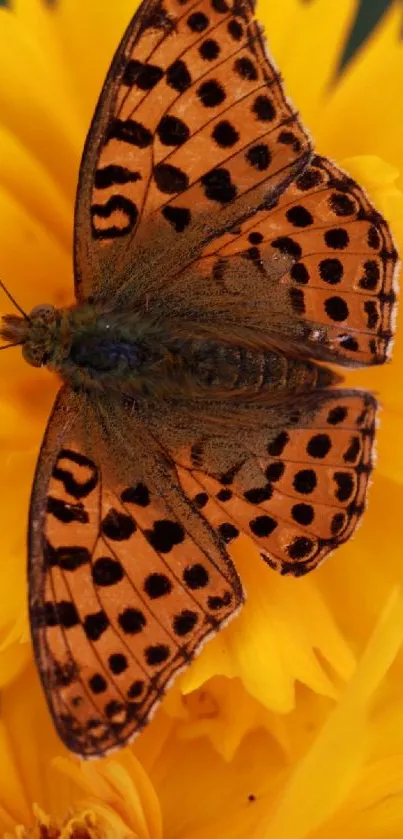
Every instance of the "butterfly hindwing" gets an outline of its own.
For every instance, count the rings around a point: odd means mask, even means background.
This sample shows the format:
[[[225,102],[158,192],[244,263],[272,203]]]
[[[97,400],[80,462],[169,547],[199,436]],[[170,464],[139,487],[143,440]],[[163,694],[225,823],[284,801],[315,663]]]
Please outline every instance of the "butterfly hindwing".
[[[176,457],[181,484],[186,492],[227,545],[243,533],[255,541],[264,559],[276,570],[298,576],[312,570],[333,550],[351,536],[364,511],[368,481],[372,470],[372,455],[375,430],[376,401],[370,394],[358,391],[321,391],[286,399],[276,405],[218,405],[206,416],[201,406],[190,419],[195,441],[191,447],[182,446]],[[161,435],[165,448],[172,450],[173,438],[169,436],[168,425],[180,421],[175,414],[166,423]]]
[[[43,684],[57,730],[68,747],[86,758],[101,755],[128,742],[144,726],[175,674],[188,663],[204,641],[235,614],[243,601],[239,580],[222,544],[177,487],[170,495],[177,498],[175,505],[154,494],[134,472],[131,484],[117,479],[87,450],[81,426],[86,407],[78,404],[77,397],[64,388],[58,399],[48,427],[33,488],[30,537],[30,611],[35,653]]]
[[[84,150],[76,206],[76,290],[79,298],[106,296],[106,288],[116,289],[131,277],[131,299],[143,299],[159,267],[166,277],[190,260],[189,255],[198,253],[213,231],[216,235],[278,193],[303,168],[310,155],[310,145],[296,115],[284,95],[280,79],[266,54],[262,32],[254,18],[252,0],[204,0],[194,3],[177,0],[144,0],[129,26],[108,75]]]

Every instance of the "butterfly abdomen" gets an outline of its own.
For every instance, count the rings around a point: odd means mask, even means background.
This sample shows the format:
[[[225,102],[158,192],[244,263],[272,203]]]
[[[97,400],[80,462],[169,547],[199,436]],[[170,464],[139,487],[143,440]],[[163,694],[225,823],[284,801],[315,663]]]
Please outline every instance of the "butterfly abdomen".
[[[322,387],[331,383],[333,379],[331,372],[308,361],[293,358],[273,350],[251,348],[246,346],[232,346],[217,342],[195,342],[192,346],[193,371],[197,387],[208,391],[211,396],[215,389],[218,394],[227,396],[244,394],[245,398],[258,394],[271,393],[278,391],[290,391],[294,392]]]

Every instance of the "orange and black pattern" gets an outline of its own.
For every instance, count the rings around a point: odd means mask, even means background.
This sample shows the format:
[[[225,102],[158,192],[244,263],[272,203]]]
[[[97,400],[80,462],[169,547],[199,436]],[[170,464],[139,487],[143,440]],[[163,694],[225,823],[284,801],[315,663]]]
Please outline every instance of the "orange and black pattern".
[[[89,269],[96,264],[101,271],[106,259],[114,261],[116,286],[122,281],[135,241],[149,236],[151,222],[161,237],[189,239],[191,232],[201,244],[206,231],[193,232],[203,218],[216,233],[280,190],[309,158],[310,146],[297,115],[285,98],[278,73],[267,58],[261,30],[254,19],[252,0],[157,0],[144,0],[120,47],[105,86],[88,142],[94,144],[83,161],[77,207],[76,254],[80,297],[95,292]]]
[[[259,292],[264,278],[266,288],[274,266],[273,256],[282,255],[289,260],[285,271],[277,270],[275,297],[282,294],[281,307],[274,307],[274,293],[263,310],[272,341],[286,339],[289,346],[320,360],[355,366],[385,362],[388,357],[392,343],[396,300],[395,281],[397,254],[388,226],[360,187],[338,167],[325,158],[316,155],[304,170],[267,209],[262,208],[240,226],[215,239],[205,248],[203,258],[189,268],[185,274],[201,272],[219,283],[223,294],[230,289],[234,278],[247,275],[256,291],[256,305],[261,314],[265,303]],[[251,318],[251,326],[256,326],[255,314],[250,305],[245,307],[244,322]]]
[[[364,511],[372,458],[377,402],[369,393],[340,389],[340,378],[320,363],[329,362],[353,366],[384,363],[390,353],[396,307],[396,252],[389,229],[359,186],[327,159],[317,156],[268,56],[251,0],[144,0],[123,38],[106,79],[84,150],[77,195],[75,223],[76,306],[44,314],[37,333],[46,334],[47,317],[65,325],[58,356],[64,385],[57,398],[39,458],[31,499],[29,550],[30,612],[35,656],[54,723],[66,746],[83,757],[102,756],[129,742],[149,720],[168,686],[208,639],[238,613],[245,595],[227,548],[242,532],[251,538],[265,561],[280,574],[305,575],[351,536]],[[32,363],[49,364],[40,341],[26,356]],[[9,317],[1,335],[17,334],[16,317]]]
[[[202,643],[228,621],[243,603],[239,579],[215,532],[204,525],[184,495],[173,513],[169,501],[156,496],[141,480],[128,487],[106,479],[101,466],[83,451],[70,431],[47,472],[44,458],[39,464],[36,485],[47,484],[46,510],[36,509],[37,500],[34,485],[32,520],[41,521],[41,530],[31,531],[31,592],[30,613],[34,644],[48,701],[58,731],[69,748],[85,757],[93,757],[122,745],[142,728],[176,672],[190,662]],[[49,445],[69,396],[62,391],[50,423],[45,445]],[[42,554],[42,566],[34,558]]]
[[[335,391],[317,393],[315,411],[309,410],[306,397],[296,399],[287,417],[276,417],[274,410],[255,413],[256,428],[248,430],[248,449],[240,437],[239,460],[223,475],[211,474],[209,457],[204,458],[203,446],[199,447],[197,464],[188,461],[186,469],[180,468],[180,479],[183,487],[228,545],[242,533],[252,539],[269,565],[282,574],[303,575],[318,566],[331,551],[349,538],[364,510],[367,485],[372,469],[372,449],[375,432],[376,401],[368,394]],[[309,425],[305,421],[306,416],[312,416]]]

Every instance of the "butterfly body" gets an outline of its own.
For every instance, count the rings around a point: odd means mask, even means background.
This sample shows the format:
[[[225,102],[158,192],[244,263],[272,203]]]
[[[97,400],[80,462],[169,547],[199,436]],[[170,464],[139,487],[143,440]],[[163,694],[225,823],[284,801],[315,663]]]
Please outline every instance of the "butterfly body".
[[[37,306],[27,321],[16,316],[5,316],[2,334],[9,339],[24,341],[24,358],[34,366],[46,366],[74,388],[86,392],[103,393],[111,398],[143,396],[158,399],[221,399],[260,397],[269,401],[272,394],[279,392],[296,393],[325,386],[337,380],[337,376],[323,367],[272,348],[249,345],[247,331],[243,345],[237,336],[219,341],[204,333],[197,321],[178,328],[174,323],[152,320],[147,312],[113,310],[102,305],[95,306],[85,303],[70,308],[56,309],[51,306]]]
[[[4,317],[0,335],[23,346],[25,360],[56,372],[62,382],[40,452],[31,498],[29,538],[29,606],[35,657],[56,729],[68,747],[83,757],[101,756],[129,742],[146,724],[167,687],[205,642],[235,615],[244,601],[243,588],[227,548],[241,534],[247,534],[269,566],[282,574],[303,575],[318,566],[332,550],[350,538],[364,510],[372,457],[377,402],[370,393],[336,386],[341,380],[325,363],[356,367],[387,361],[394,327],[397,253],[388,227],[360,187],[328,159],[314,154],[310,140],[282,88],[280,77],[269,58],[251,0],[143,0],[120,44],[106,80],[85,145],[78,185],[75,219],[75,305],[68,308],[38,307],[26,318]]]

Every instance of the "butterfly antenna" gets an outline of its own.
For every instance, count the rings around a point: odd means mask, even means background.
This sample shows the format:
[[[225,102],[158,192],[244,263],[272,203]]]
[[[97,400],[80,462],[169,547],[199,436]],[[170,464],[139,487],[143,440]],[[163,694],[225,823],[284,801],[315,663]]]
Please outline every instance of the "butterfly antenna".
[[[10,348],[19,346],[23,344],[23,342],[18,342],[16,343],[11,343],[0,347],[0,351],[3,350]]]
[[[30,320],[29,316],[27,314],[17,302],[8,290],[2,281],[0,279],[0,286],[16,309],[22,314],[24,318],[28,321]],[[18,344],[14,345],[15,346]]]

